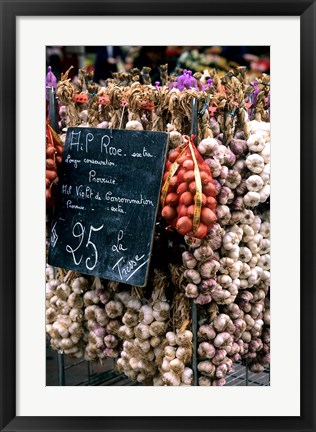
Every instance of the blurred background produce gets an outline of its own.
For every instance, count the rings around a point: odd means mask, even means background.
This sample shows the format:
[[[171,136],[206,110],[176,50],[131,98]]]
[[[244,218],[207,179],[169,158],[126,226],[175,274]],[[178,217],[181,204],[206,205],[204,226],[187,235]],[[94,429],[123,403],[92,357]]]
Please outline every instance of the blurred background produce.
[[[270,48],[266,46],[47,46],[47,66],[51,66],[53,72],[59,81],[61,72],[65,72],[71,66],[75,66],[68,76],[72,78],[78,74],[79,67],[94,70],[94,81],[103,85],[105,80],[112,77],[112,72],[126,72],[135,67],[140,69],[144,66],[151,67],[151,79],[153,84],[159,80],[159,65],[168,63],[169,74],[173,72],[177,67],[190,69],[194,73],[209,68],[216,68],[218,72],[226,73],[232,68],[239,66],[247,66],[249,74],[255,78],[263,73],[270,73]]]

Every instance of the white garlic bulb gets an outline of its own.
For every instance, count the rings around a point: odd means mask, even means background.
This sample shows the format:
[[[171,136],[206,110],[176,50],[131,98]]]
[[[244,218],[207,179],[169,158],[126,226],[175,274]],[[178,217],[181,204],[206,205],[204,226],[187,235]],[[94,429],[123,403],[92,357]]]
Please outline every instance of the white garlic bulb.
[[[252,175],[246,180],[246,184],[248,191],[257,192],[261,190],[264,184],[262,177],[261,177],[258,175]]]
[[[257,133],[251,135],[250,136],[247,141],[247,143],[249,150],[257,153],[261,152],[264,148],[265,146],[265,142],[261,134]]]
[[[164,382],[167,386],[179,386],[180,384],[180,379],[178,375],[171,371],[169,372],[165,372],[162,376],[162,378]]]
[[[254,173],[258,174],[262,172],[264,168],[264,164],[265,165],[263,157],[257,154],[252,154],[248,156],[247,155],[246,162],[247,168]]]

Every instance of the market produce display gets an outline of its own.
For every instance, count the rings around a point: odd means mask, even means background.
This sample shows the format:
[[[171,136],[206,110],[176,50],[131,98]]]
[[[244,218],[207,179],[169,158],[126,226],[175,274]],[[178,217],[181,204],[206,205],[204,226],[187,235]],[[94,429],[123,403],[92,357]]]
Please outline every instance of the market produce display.
[[[130,286],[62,269],[54,269],[46,265],[46,329],[52,348],[68,355],[92,361],[114,358],[117,369],[135,382],[158,386],[191,386],[196,382],[201,386],[223,386],[236,361],[246,363],[252,372],[262,372],[270,362],[270,152],[270,77],[264,74],[251,83],[244,66],[220,76],[213,69],[193,74],[185,69],[169,75],[167,65],[162,65],[160,82],[150,85],[150,68],[134,69],[129,73],[118,73],[107,81],[107,87],[100,87],[91,81],[91,74],[82,69],[76,83],[69,81],[68,70],[57,84],[57,94],[60,106],[60,141],[57,145],[54,136],[47,141],[47,167],[53,182],[58,176],[58,159],[61,155],[60,143],[65,140],[65,130],[68,126],[160,131],[169,132],[169,148],[161,188],[160,207],[157,219],[148,283],[144,288]],[[197,103],[198,118],[196,132],[192,136],[193,100]],[[47,206],[52,205],[55,196],[50,192],[47,196]],[[195,349],[197,358],[196,369],[192,361]],[[193,318],[198,326],[195,335],[192,326]],[[50,162],[51,154],[57,163]]]

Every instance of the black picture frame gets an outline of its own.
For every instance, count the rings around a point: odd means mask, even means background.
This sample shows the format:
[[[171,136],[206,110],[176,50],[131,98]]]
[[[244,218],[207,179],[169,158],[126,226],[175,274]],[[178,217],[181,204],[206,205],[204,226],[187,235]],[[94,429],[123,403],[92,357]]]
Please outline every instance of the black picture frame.
[[[186,0],[134,1],[79,0],[53,1],[22,0],[18,1],[0,0],[1,28],[0,78],[1,117],[0,130],[1,136],[0,153],[1,199],[0,222],[0,318],[1,322],[0,359],[0,431],[130,431],[178,431],[182,430],[203,431],[301,431],[307,432],[316,430],[315,355],[316,322],[315,317],[315,269],[314,265],[315,233],[315,126],[316,94],[315,90],[316,10],[315,1],[286,0],[270,1],[198,0],[192,3]],[[16,416],[16,315],[15,311],[16,299],[15,287],[16,283],[16,155],[15,137],[16,131],[15,117],[16,83],[16,17],[21,16],[87,16],[108,15],[143,16],[147,15],[186,16],[208,15],[213,16],[300,16],[301,78],[300,87],[301,93],[300,204],[301,261],[292,265],[300,265],[300,288],[297,287],[301,297],[301,347],[293,343],[294,349],[301,349],[301,415],[297,417],[266,417],[262,406],[262,417],[56,417],[27,417]],[[284,356],[290,355],[290,348]]]

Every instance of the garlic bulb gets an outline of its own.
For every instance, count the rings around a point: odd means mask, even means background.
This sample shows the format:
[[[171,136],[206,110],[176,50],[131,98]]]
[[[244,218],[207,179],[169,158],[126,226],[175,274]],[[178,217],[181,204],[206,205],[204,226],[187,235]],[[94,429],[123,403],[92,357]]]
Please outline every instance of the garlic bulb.
[[[200,341],[210,341],[210,340],[215,338],[216,334],[216,333],[213,327],[208,324],[204,324],[199,327],[197,336]]]
[[[178,375],[183,373],[184,369],[185,366],[183,361],[182,361],[177,358],[173,358],[175,359],[171,360],[169,364],[170,366],[171,371],[172,371]]]
[[[118,334],[121,339],[125,340],[125,341],[133,338],[134,336],[134,328],[129,327],[125,325],[121,326],[120,326],[118,330]]]
[[[64,300],[68,299],[69,296],[71,292],[71,290],[70,286],[64,283],[61,283],[56,289],[56,294],[59,299]]]
[[[82,293],[88,288],[89,284],[88,280],[86,278],[82,277],[78,277],[72,281],[71,286],[72,290],[77,294],[81,294]]]
[[[239,239],[237,234],[233,232],[229,232],[225,234],[223,238],[223,246],[226,250],[230,250],[236,248],[234,247],[238,246],[240,240]]]
[[[109,317],[109,318],[113,319],[119,316],[122,316],[124,308],[122,303],[119,301],[112,300],[108,302],[105,307],[106,312]]]
[[[138,312],[142,306],[142,304],[140,300],[138,299],[132,298],[128,301],[127,306],[127,308],[128,310]]]
[[[263,178],[258,175],[252,175],[246,180],[246,184],[248,191],[256,192],[260,191],[263,187],[264,183],[262,179]]]
[[[206,376],[203,375],[199,377],[199,386],[211,386],[212,384],[212,383],[211,379]]]
[[[126,130],[142,130],[144,129],[142,125],[139,121],[135,120],[130,120],[126,125]]]
[[[157,301],[153,304],[152,309],[153,307],[153,316],[156,321],[160,321],[162,322],[168,319],[169,317],[170,305],[166,302],[161,301]]]
[[[195,268],[197,264],[197,260],[194,257],[190,252],[187,251],[182,254],[183,265],[184,264],[188,269],[192,269]]]
[[[136,312],[132,309],[128,309],[125,313],[122,318],[122,322],[127,326],[129,327],[133,327],[137,325],[139,317],[137,312]]]
[[[182,345],[186,345],[191,344],[193,337],[193,335],[191,331],[189,330],[185,330],[183,331],[179,331],[176,335],[176,343],[181,346]]]
[[[176,336],[174,332],[168,331],[170,332],[167,332],[165,336],[169,344],[169,345],[174,346],[175,346],[177,342],[176,341]]]
[[[270,223],[267,221],[265,221],[261,223],[260,227],[259,232],[263,237],[265,239],[269,239],[270,235]]]
[[[185,367],[182,373],[181,378],[182,383],[188,385],[192,385],[193,379],[193,370],[191,368],[187,367]]]
[[[213,357],[214,357],[216,351],[213,345],[207,342],[203,342],[199,344],[198,349],[198,355],[203,359],[210,359]]]
[[[136,338],[143,340],[145,340],[152,336],[150,332],[150,328],[148,325],[141,323],[139,323],[135,328],[134,330]]]
[[[210,378],[214,376],[216,369],[214,364],[210,361],[205,360],[198,363],[198,371],[203,375]]]
[[[207,260],[213,255],[213,251],[210,246],[204,245],[206,246],[202,245],[201,246],[195,249],[193,254],[197,261],[203,261]]]
[[[167,324],[164,322],[155,321],[151,323],[149,327],[149,333],[150,335],[155,337],[159,337],[163,336],[166,332]]]
[[[258,154],[250,154],[246,159],[246,165],[248,169],[252,172],[256,174],[258,174],[262,172],[264,168],[264,161],[263,157]]]
[[[216,139],[208,137],[209,138],[204,139],[199,143],[198,147],[198,151],[203,155],[212,156],[216,155],[219,149],[219,145]]]
[[[91,290],[86,292],[85,293],[83,297],[84,305],[87,306],[99,303],[100,299],[95,290]]]
[[[260,200],[260,194],[257,192],[249,192],[245,195],[244,196],[244,202],[245,206],[250,207],[255,207],[259,204]]]
[[[162,376],[162,378],[164,382],[167,386],[179,386],[180,384],[180,379],[178,375],[175,372],[171,371],[169,372],[165,372]]]
[[[186,270],[184,273],[184,277],[190,282],[194,284],[199,284],[201,281],[201,277],[198,271],[193,269],[189,269],[191,270]]]
[[[194,298],[198,297],[199,293],[198,286],[192,283],[188,283],[185,288],[185,295],[189,298]]]
[[[164,349],[165,358],[170,362],[172,360],[176,357],[176,348],[171,346],[166,346]]]
[[[261,152],[264,148],[265,146],[265,142],[261,134],[257,133],[258,134],[253,134],[248,138],[247,143],[249,150],[257,153]]]
[[[143,305],[140,309],[139,315],[139,319],[141,323],[148,325],[152,323],[154,319],[153,315],[153,311],[151,306],[147,305]]]

